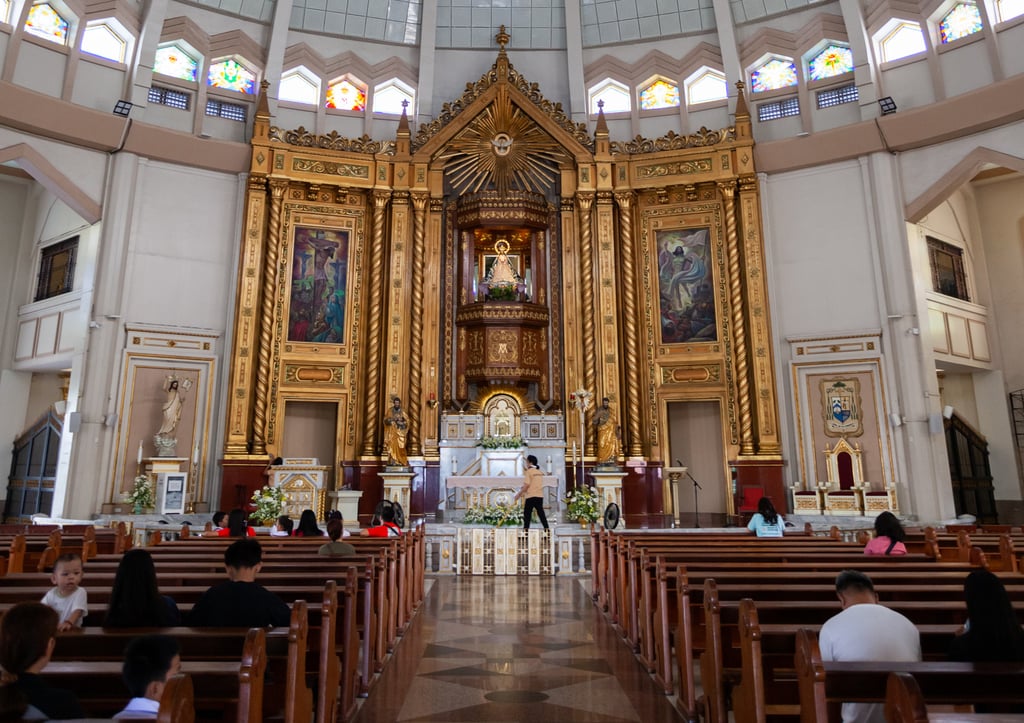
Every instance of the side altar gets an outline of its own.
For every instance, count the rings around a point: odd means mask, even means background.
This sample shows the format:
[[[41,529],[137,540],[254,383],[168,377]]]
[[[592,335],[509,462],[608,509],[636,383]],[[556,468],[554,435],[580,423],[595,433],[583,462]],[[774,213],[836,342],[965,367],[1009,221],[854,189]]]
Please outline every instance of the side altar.
[[[320,464],[317,458],[285,458],[282,464],[271,468],[270,482],[274,486],[279,487],[285,492],[286,500],[282,513],[297,520],[305,509],[312,509],[317,515],[317,519],[325,519],[326,478],[331,468]]]

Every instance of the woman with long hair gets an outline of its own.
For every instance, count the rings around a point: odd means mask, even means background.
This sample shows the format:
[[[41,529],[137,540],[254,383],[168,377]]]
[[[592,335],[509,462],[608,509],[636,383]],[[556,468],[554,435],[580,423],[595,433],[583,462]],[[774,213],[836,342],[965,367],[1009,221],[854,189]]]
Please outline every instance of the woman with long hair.
[[[864,554],[871,555],[906,555],[907,551],[903,541],[905,540],[905,532],[897,517],[891,511],[884,511],[877,516],[874,525],[875,535],[867,544],[864,549]]]
[[[747,527],[759,537],[783,537],[785,526],[783,516],[777,513],[770,498],[766,497],[761,497],[758,503],[758,512],[753,515]]]
[[[968,615],[968,621],[963,634],[956,637],[950,647],[949,656],[952,660],[974,662],[1005,661],[1024,661],[1024,632],[1019,623],[1008,593],[999,578],[989,570],[979,569],[970,573],[965,580],[964,592]]]
[[[107,612],[103,626],[109,628],[167,627],[181,624],[181,616],[175,603],[171,598],[160,594],[153,559],[149,552],[143,549],[131,549],[124,554],[118,567],[113,584]]]
[[[230,511],[227,526],[217,532],[217,536],[226,537],[250,537],[255,536],[255,531],[247,525],[245,514],[243,510],[237,508]]]
[[[302,537],[322,537],[326,534],[318,527],[316,513],[310,509],[306,509],[301,513],[299,522],[297,528],[292,532],[293,536]]]
[[[55,644],[59,618],[56,612],[48,606],[35,602],[24,602],[12,606],[0,620],[0,665],[3,669],[0,675],[0,720],[42,720],[84,718],[84,714],[75,695],[69,691],[49,687],[38,675],[49,663]]]

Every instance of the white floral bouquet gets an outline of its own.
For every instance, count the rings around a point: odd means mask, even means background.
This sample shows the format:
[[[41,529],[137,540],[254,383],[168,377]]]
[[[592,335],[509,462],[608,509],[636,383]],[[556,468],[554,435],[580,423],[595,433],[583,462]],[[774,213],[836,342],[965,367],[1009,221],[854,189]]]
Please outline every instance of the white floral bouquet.
[[[596,522],[600,516],[600,502],[598,493],[593,487],[583,486],[569,492],[565,499],[567,506],[566,513],[567,519],[583,522]]]
[[[249,518],[259,522],[273,523],[281,515],[286,499],[284,489],[275,486],[267,485],[254,492],[251,499],[254,509]]]
[[[500,437],[486,436],[477,441],[477,445],[485,449],[515,449],[527,446],[527,443],[520,436],[506,437]]]
[[[498,527],[511,526],[521,526],[523,522],[523,507],[510,505],[496,504],[492,505],[476,505],[468,508],[463,519],[465,524],[487,524]]]
[[[125,499],[132,504],[134,509],[140,511],[143,509],[155,507],[155,495],[149,475],[139,474],[134,478],[131,490],[125,494]]]

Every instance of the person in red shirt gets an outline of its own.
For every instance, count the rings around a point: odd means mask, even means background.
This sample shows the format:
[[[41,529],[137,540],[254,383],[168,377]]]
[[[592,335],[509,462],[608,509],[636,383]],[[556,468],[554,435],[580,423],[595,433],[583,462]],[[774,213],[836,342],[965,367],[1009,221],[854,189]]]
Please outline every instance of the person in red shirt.
[[[228,516],[228,526],[216,532],[216,536],[227,537],[254,537],[256,534],[254,529],[248,526],[245,517],[244,511],[240,509],[233,509]]]
[[[367,536],[375,536],[380,537],[401,536],[401,530],[398,525],[394,522],[395,514],[393,505],[389,504],[385,504],[381,512],[382,521],[380,525],[369,527],[360,534]]]

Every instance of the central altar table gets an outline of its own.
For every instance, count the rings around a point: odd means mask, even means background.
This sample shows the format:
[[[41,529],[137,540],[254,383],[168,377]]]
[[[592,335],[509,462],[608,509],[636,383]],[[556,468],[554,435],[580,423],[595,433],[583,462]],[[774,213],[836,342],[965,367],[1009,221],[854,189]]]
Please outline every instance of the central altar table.
[[[449,510],[464,510],[470,507],[500,504],[511,504],[513,496],[523,487],[525,477],[503,476],[474,476],[448,476],[445,483],[447,491],[447,506]],[[556,476],[547,475],[542,478],[545,495],[545,507],[553,511],[558,509],[558,491],[559,481]]]

